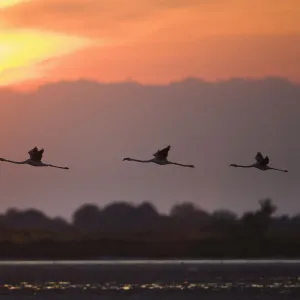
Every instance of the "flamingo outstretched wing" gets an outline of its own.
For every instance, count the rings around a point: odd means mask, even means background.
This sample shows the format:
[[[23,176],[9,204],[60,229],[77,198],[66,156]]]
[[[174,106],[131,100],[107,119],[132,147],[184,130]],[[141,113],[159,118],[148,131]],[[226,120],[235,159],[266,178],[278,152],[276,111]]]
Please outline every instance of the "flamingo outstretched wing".
[[[262,152],[258,152],[255,158],[257,162],[261,165],[262,165],[266,166],[269,162],[269,158],[268,156],[264,157],[261,153]]]
[[[161,150],[158,150],[157,152],[153,154],[154,157],[160,160],[164,160],[167,159],[169,151],[171,147],[170,145],[165,148]]]
[[[269,157],[267,155],[264,159],[263,163],[264,165],[268,165],[270,160],[269,161]]]
[[[39,148],[35,147],[29,151],[28,154],[30,155],[30,159],[36,161],[41,161],[44,151],[44,149],[39,150],[37,149]]]
[[[264,160],[264,158],[262,154],[260,153],[262,152],[258,152],[255,158],[258,163],[262,163]]]

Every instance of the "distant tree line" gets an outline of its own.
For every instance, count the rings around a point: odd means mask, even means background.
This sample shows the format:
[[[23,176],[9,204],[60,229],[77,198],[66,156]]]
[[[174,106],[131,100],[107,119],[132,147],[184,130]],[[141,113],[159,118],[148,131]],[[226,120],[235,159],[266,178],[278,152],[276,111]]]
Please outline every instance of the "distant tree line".
[[[183,203],[174,205],[168,214],[159,213],[153,205],[147,202],[137,205],[124,202],[118,202],[110,204],[101,209],[95,204],[86,204],[78,208],[73,215],[71,223],[61,218],[49,218],[42,212],[34,209],[20,210],[13,208],[7,210],[4,214],[0,215],[0,258],[81,258],[95,258],[111,256],[116,257],[153,257],[157,258],[200,257],[262,257],[279,256],[300,257],[300,215],[290,216],[274,216],[276,207],[269,198],[259,201],[259,206],[256,211],[246,212],[239,218],[234,212],[223,209],[217,210],[211,213],[201,209],[192,203]],[[72,247],[72,251],[68,248],[66,244]]]

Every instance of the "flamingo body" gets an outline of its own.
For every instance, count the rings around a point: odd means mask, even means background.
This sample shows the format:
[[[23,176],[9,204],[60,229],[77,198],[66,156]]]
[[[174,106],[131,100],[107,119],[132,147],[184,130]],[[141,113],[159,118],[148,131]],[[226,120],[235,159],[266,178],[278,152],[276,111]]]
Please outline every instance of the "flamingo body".
[[[42,163],[44,162],[39,161],[35,161],[31,159],[29,159],[25,161],[25,163],[31,166],[38,167],[42,167],[49,166],[49,165]]]
[[[264,157],[263,156],[261,153],[262,152],[258,152],[255,158],[257,162],[251,165],[241,165],[233,164],[229,165],[232,167],[249,168],[255,168],[261,170],[261,171],[274,170],[282,172],[287,172],[289,171],[275,168],[268,166],[269,162],[270,161],[268,156]]]
[[[171,163],[166,159],[158,160],[160,159],[155,158],[151,160],[153,161],[152,162],[157,164],[160,165],[167,165]]]
[[[36,147],[35,147],[28,152],[30,158],[24,161],[14,161],[2,158],[0,158],[0,161],[12,163],[17,164],[27,164],[31,166],[38,167],[51,167],[63,169],[70,169],[67,167],[62,167],[44,163],[42,162],[43,152],[44,154],[44,149],[37,150],[39,149]]]
[[[170,145],[165,148],[161,150],[159,150],[155,153],[153,154],[154,158],[152,159],[147,160],[143,160],[133,159],[128,157],[123,159],[123,161],[132,161],[144,163],[154,163],[158,165],[175,165],[185,167],[195,168],[195,166],[193,165],[188,165],[172,162],[167,159],[169,151],[171,147]]]

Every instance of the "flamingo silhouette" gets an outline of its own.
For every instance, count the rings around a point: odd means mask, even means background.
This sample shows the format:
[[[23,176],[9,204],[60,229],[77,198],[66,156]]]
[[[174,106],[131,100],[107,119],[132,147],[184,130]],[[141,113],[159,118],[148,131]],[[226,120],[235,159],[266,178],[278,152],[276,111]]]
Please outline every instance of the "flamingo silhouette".
[[[188,165],[172,162],[167,159],[169,151],[171,147],[170,145],[165,148],[161,150],[159,150],[155,153],[153,154],[154,158],[152,159],[147,160],[143,160],[133,159],[128,157],[123,159],[123,161],[131,161],[145,163],[155,163],[159,165],[175,165],[185,167],[195,168],[195,166],[193,165]]]
[[[258,152],[255,158],[256,159],[256,163],[249,165],[243,165],[231,164],[230,166],[234,167],[249,168],[256,168],[263,171],[270,170],[274,170],[282,172],[288,172],[287,170],[283,170],[274,168],[268,166],[269,162],[269,158],[268,156],[264,157],[261,153],[262,152]]]
[[[0,158],[0,161],[12,163],[17,164],[26,164],[37,167],[51,167],[63,169],[70,169],[67,167],[62,167],[49,164],[46,164],[41,161],[43,156],[44,150],[45,149],[38,150],[37,146],[36,148],[35,146],[33,149],[28,152],[30,158],[24,161],[13,161],[2,158]]]

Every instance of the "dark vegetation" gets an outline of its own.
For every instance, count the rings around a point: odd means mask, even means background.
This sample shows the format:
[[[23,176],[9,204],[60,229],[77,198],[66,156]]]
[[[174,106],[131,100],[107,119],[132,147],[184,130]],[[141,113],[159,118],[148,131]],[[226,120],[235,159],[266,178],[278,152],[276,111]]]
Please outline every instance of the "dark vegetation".
[[[287,216],[274,216],[276,208],[270,199],[264,199],[259,202],[259,208],[255,211],[245,213],[240,217],[228,210],[218,210],[212,213],[207,212],[198,208],[192,203],[183,203],[174,206],[168,215],[161,214],[149,203],[145,203],[135,206],[128,203],[119,202],[111,204],[101,209],[97,205],[86,204],[75,211],[71,224],[60,218],[51,219],[41,212],[33,209],[22,211],[15,209],[8,209],[6,213],[0,216],[0,259],[88,259],[111,258],[154,258],[158,259],[173,258],[267,258],[288,257],[293,258],[300,257],[300,214],[293,217]]]

